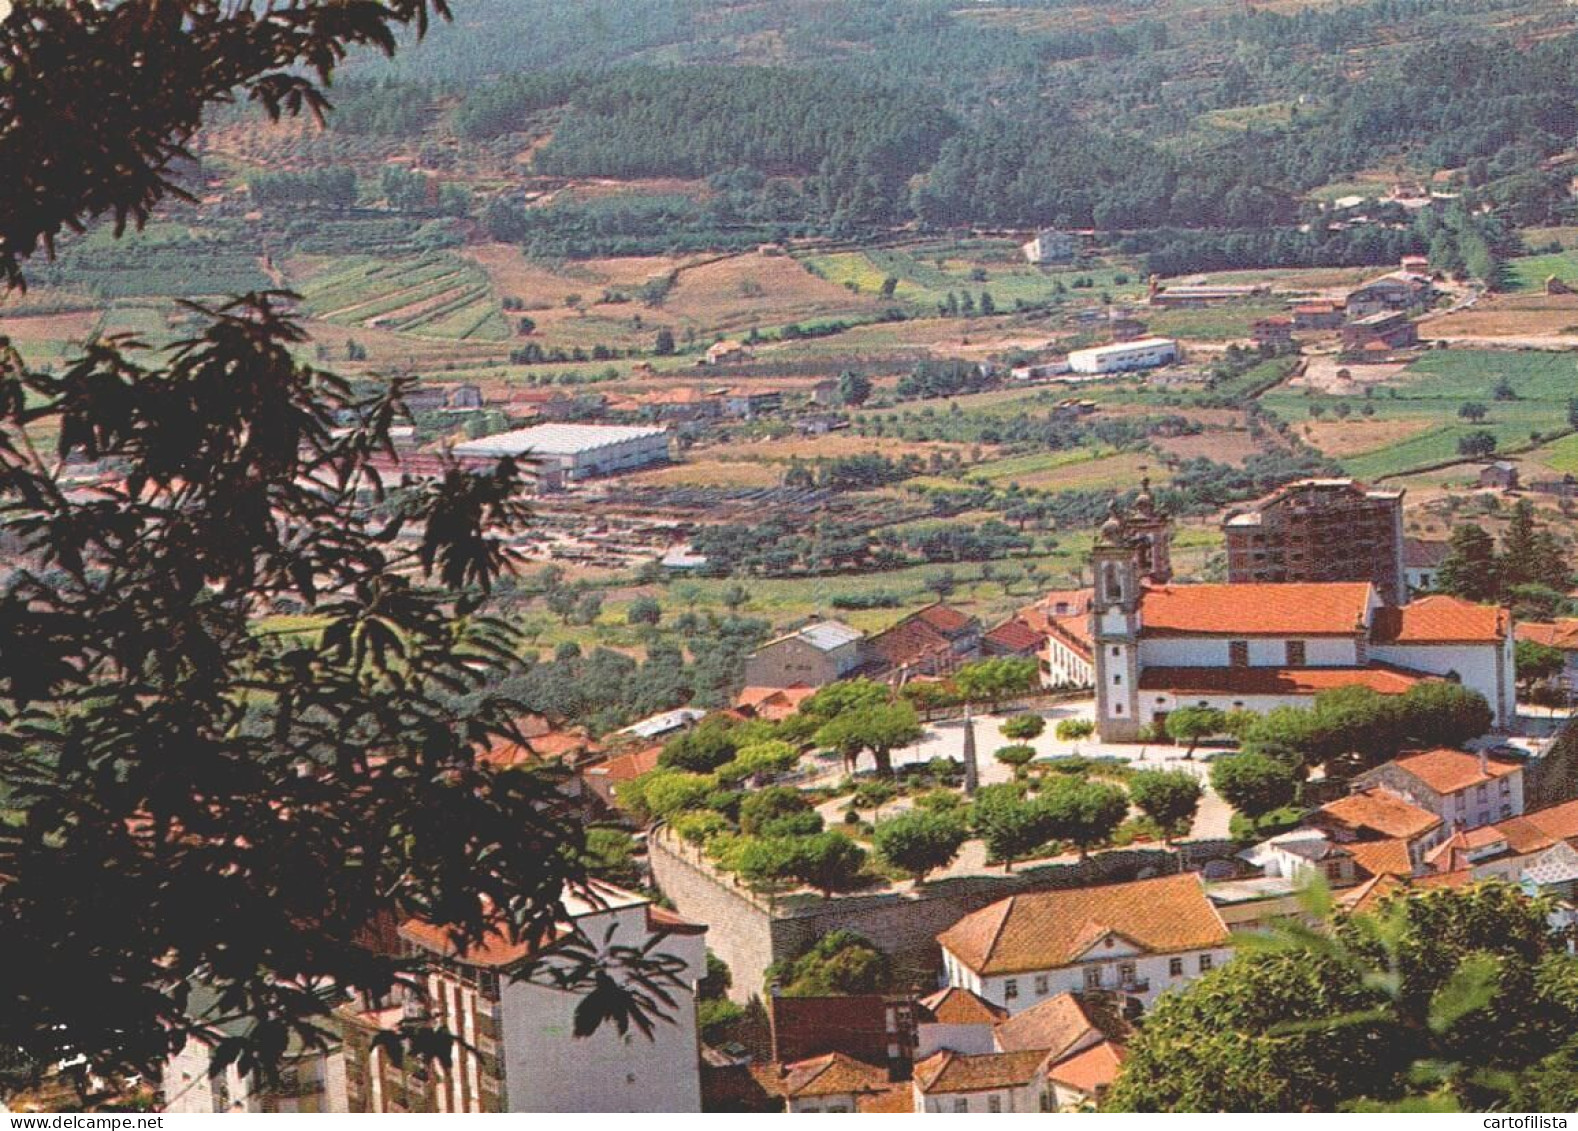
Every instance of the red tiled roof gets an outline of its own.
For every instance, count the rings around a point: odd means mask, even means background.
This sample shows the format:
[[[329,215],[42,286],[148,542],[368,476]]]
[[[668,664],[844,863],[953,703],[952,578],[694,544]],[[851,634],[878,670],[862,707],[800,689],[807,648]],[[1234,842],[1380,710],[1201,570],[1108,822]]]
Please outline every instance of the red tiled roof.
[[[582,754],[596,754],[600,749],[599,745],[587,736],[570,731],[553,731],[526,738],[525,745],[506,739],[500,740],[479,756],[479,760],[496,768],[509,768],[532,765],[549,760],[556,761]]]
[[[966,916],[938,936],[939,943],[978,974],[994,974],[1053,969],[1074,961],[1096,939],[1109,932],[1123,936],[1150,953],[1168,953],[1226,945],[1230,934],[1208,898],[1198,875],[1189,873],[1118,884],[1016,895]]]
[[[1037,632],[1022,620],[1016,617],[1002,623],[985,634],[984,640],[1009,651],[1029,653],[1039,651],[1044,641],[1044,634]]]
[[[1522,768],[1520,764],[1485,758],[1482,771],[1480,755],[1459,750],[1442,748],[1398,757],[1392,764],[1409,774],[1436,792],[1442,794],[1452,794],[1475,785],[1489,782],[1519,772]]]
[[[1104,1040],[1052,1065],[1048,1072],[1049,1077],[1056,1082],[1092,1096],[1114,1083],[1120,1071],[1126,1055],[1123,1047],[1111,1041]]]
[[[457,948],[448,929],[413,919],[401,925],[398,932],[401,938],[435,954],[469,965],[498,969],[510,967],[538,954],[566,934],[568,930],[557,930],[538,946],[527,940],[511,941],[502,930],[490,930],[481,942]]]
[[[993,1024],[1008,1017],[1010,1013],[1005,1009],[987,1001],[968,989],[959,987],[947,987],[919,1000],[918,1005],[925,1010],[933,1023],[953,1025]]]
[[[776,722],[795,713],[804,700],[815,694],[816,690],[801,683],[785,688],[757,687],[745,687],[736,698],[735,706],[752,713],[757,717]]]
[[[1001,1051],[1040,1050],[1055,1060],[1070,1050],[1093,1036],[1100,1038],[1104,1036],[1088,1015],[1080,999],[1071,993],[1061,993],[1037,1003],[998,1025],[994,1032],[994,1042]]]
[[[907,1082],[901,1084],[893,1085],[884,1091],[856,1096],[855,1108],[857,1113],[883,1113],[888,1114],[913,1113],[913,1089]]]
[[[1437,815],[1379,789],[1370,789],[1346,796],[1321,807],[1316,814],[1342,827],[1370,830],[1389,838],[1413,839],[1439,826],[1441,822]]]
[[[1364,631],[1373,587],[1368,583],[1335,582],[1331,583],[1256,583],[1165,586],[1145,589],[1140,601],[1141,634],[1147,636],[1352,636]]]
[[[1359,867],[1372,876],[1387,874],[1402,876],[1410,876],[1414,870],[1407,840],[1399,837],[1370,842],[1355,842],[1343,846],[1354,858]]]
[[[1035,1079],[1045,1058],[1045,1050],[1036,1050],[968,1055],[945,1049],[936,1053],[915,1065],[913,1079],[920,1092],[931,1094],[966,1093],[1001,1089],[1025,1085]]]
[[[1512,851],[1522,855],[1548,848],[1560,841],[1578,838],[1578,800],[1529,812],[1497,822],[1496,828],[1505,836]]]
[[[910,618],[869,639],[869,647],[891,667],[917,664],[932,658],[951,654],[953,649],[951,640],[924,621]]]
[[[763,1065],[761,1073],[755,1073],[764,1086],[790,1099],[881,1092],[890,1088],[888,1072],[838,1052],[780,1066]]]
[[[662,745],[655,745],[638,751],[610,758],[599,766],[591,767],[589,772],[595,773],[616,784],[634,779],[656,768],[662,749]]]
[[[942,603],[935,603],[917,611],[912,616],[940,632],[951,637],[962,634],[974,624],[973,618],[957,609]]]
[[[1514,626],[1514,635],[1517,640],[1526,640],[1567,651],[1578,651],[1578,619],[1565,618],[1550,622],[1520,622]]]
[[[1479,605],[1446,595],[1435,595],[1419,599],[1399,608],[1384,608],[1377,611],[1372,628],[1372,639],[1377,643],[1430,644],[1461,643],[1497,643],[1505,638],[1509,624],[1507,610],[1492,606]]]
[[[1373,665],[1363,668],[1303,668],[1235,667],[1217,668],[1150,667],[1143,669],[1140,679],[1141,690],[1167,691],[1177,694],[1311,695],[1333,688],[1356,685],[1370,688],[1382,694],[1402,694],[1428,677],[1382,665]]]

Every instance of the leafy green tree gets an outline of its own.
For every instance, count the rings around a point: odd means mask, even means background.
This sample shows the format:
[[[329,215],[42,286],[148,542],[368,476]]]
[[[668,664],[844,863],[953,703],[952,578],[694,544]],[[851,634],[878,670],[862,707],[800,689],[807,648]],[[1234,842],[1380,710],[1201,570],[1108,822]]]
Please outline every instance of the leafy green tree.
[[[671,329],[665,327],[658,330],[655,336],[653,352],[658,356],[669,356],[675,354],[676,346],[675,339]]]
[[[951,864],[969,833],[962,821],[950,814],[916,809],[877,823],[873,836],[873,843],[884,860],[911,875],[917,886],[923,884],[930,873]],[[949,792],[948,797],[958,796]]]
[[[818,891],[827,899],[836,893],[854,890],[864,882],[863,872],[867,853],[853,841],[837,832],[829,831],[798,839],[796,843],[793,876]]]
[[[863,677],[829,684],[802,701],[798,713],[824,723],[845,712],[883,705],[892,700],[891,689],[880,683]]]
[[[1050,807],[1040,798],[1033,801],[1018,799],[993,800],[984,804],[979,796],[971,817],[987,848],[989,855],[1002,863],[1006,871],[1012,872],[1013,864],[1053,838],[1057,830],[1057,820]]]
[[[1063,719],[1058,721],[1055,728],[1055,737],[1061,741],[1075,741],[1089,737],[1095,733],[1095,725],[1093,720],[1080,718],[1078,719]]]
[[[739,747],[740,737],[731,721],[721,716],[712,716],[705,719],[698,725],[667,740],[658,758],[659,765],[704,774],[710,773],[733,760]]]
[[[1022,776],[1024,769],[1036,756],[1036,752],[1033,746],[1022,744],[1015,744],[1002,747],[996,750],[994,754],[995,760],[1014,769],[1016,776]]]
[[[864,750],[872,753],[879,775],[891,776],[893,771],[891,754],[894,749],[918,742],[924,733],[913,705],[905,700],[846,711],[837,716],[817,730],[816,741],[820,744],[838,749],[851,764]]]
[[[845,405],[859,407],[869,399],[873,386],[871,378],[852,370],[845,370],[840,374],[838,392],[840,401]]]
[[[1457,445],[1459,454],[1472,458],[1481,458],[1494,454],[1498,446],[1496,435],[1488,430],[1480,429],[1460,436]]]
[[[1136,772],[1129,777],[1127,783],[1129,794],[1135,805],[1155,822],[1163,831],[1164,840],[1168,842],[1181,832],[1187,832],[1194,820],[1203,791],[1200,782],[1193,775],[1181,770],[1165,771],[1149,770]]]
[[[588,874],[626,888],[639,889],[643,882],[642,872],[635,862],[636,845],[633,837],[622,829],[606,828],[592,828],[587,831],[583,861]]]
[[[1292,770],[1281,762],[1259,753],[1247,751],[1216,759],[1211,765],[1211,783],[1214,790],[1234,808],[1253,819],[1292,803],[1297,791],[1298,782]]]
[[[1490,731],[1493,721],[1493,711],[1480,693],[1451,682],[1431,681],[1415,685],[1397,701],[1400,726],[1405,736],[1417,745],[1457,747]]]
[[[1044,733],[1046,726],[1045,719],[1038,715],[1028,713],[1015,716],[1004,721],[1000,727],[1001,733],[1007,738],[1019,741],[1034,739]]]
[[[1507,1110],[1510,1097],[1570,1086],[1560,1067],[1564,1051],[1578,1033],[1578,962],[1546,919],[1550,905],[1503,884],[1488,882],[1467,888],[1431,890],[1394,896],[1370,914],[1340,915],[1328,929],[1312,929],[1290,921],[1264,944],[1248,940],[1233,961],[1158,1003],[1135,1040],[1105,1107],[1117,1111],[1168,1111]],[[1329,899],[1314,907],[1321,917],[1332,915]]]
[[[790,743],[780,740],[769,740],[744,746],[737,750],[733,760],[717,769],[718,777],[727,781],[738,781],[755,776],[786,772],[794,768],[800,757],[800,751]]]
[[[821,817],[813,811],[809,801],[802,792],[790,786],[770,786],[748,794],[740,806],[740,828],[746,835],[787,836],[819,832],[822,826]]]
[[[1466,402],[1458,408],[1458,416],[1473,423],[1477,423],[1485,419],[1488,414],[1488,410],[1485,405],[1475,402]]]
[[[1212,735],[1224,733],[1226,729],[1226,718],[1223,712],[1214,708],[1191,706],[1180,708],[1168,714],[1166,720],[1166,732],[1173,741],[1189,743],[1184,757],[1192,758],[1199,741]]]
[[[852,931],[839,929],[832,931],[821,937],[806,953],[793,960],[770,966],[765,974],[769,989],[776,983],[785,997],[853,995],[884,992],[892,986],[893,973],[887,956],[870,942]]]
[[[1515,644],[1515,666],[1517,682],[1526,690],[1532,689],[1534,685],[1554,679],[1565,670],[1565,653],[1560,649],[1532,640],[1518,640]]]
[[[627,622],[633,625],[645,625],[654,626],[658,624],[662,617],[663,609],[660,601],[653,597],[643,596],[633,600],[627,610]]]
[[[1039,666],[1035,658],[1013,657],[995,657],[964,664],[954,673],[953,682],[962,698],[969,702],[986,703],[993,710],[1001,700],[1024,694],[1036,687],[1039,681]]]
[[[671,770],[656,770],[635,780],[642,783],[638,790],[630,788],[634,782],[620,791],[620,801],[630,805],[643,807],[645,812],[655,819],[668,819],[681,812],[703,806],[717,784],[710,776]]]
[[[1078,848],[1082,859],[1087,856],[1091,848],[1107,842],[1129,813],[1129,796],[1122,788],[1111,783],[1064,776],[1050,783],[1042,792],[1037,801],[1050,814],[1052,835],[1058,839],[1073,842]]]
[[[755,892],[768,896],[770,902],[798,880],[797,871],[800,866],[799,838],[792,836],[775,836],[767,837],[743,836],[729,847],[721,864],[736,874],[742,883]]]
[[[874,818],[883,806],[894,800],[900,793],[898,786],[891,781],[880,779],[870,779],[859,782],[856,786],[851,801],[855,808],[871,811]]]
[[[1499,568],[1494,543],[1490,535],[1477,526],[1466,525],[1455,528],[1450,536],[1448,553],[1437,575],[1437,587],[1443,592],[1469,601],[1486,602],[1495,600],[1500,590]]]

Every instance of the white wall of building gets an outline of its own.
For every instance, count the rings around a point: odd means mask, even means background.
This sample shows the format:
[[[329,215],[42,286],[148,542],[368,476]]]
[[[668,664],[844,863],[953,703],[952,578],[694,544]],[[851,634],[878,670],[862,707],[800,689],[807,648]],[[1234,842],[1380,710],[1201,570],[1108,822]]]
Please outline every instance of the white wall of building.
[[[919,1113],[961,1114],[968,1113],[1033,1113],[1046,1110],[1042,1105],[1044,1096],[1048,1091],[1044,1077],[1038,1074],[1031,1082],[1017,1087],[993,1089],[967,1093],[950,1093],[928,1096],[923,1093],[918,1085],[914,1085],[914,1112]]]
[[[614,1025],[604,1025],[588,1038],[573,1038],[573,1014],[583,995],[523,981],[506,981],[499,989],[507,1110],[521,1112],[696,1112],[700,1110],[699,1044],[696,1024],[694,986],[705,974],[705,937],[673,934],[656,949],[684,961],[686,990],[676,993],[678,1004],[671,1022],[659,1022],[652,1040],[634,1029],[622,1036]],[[645,905],[638,904],[576,919],[579,926],[596,945],[644,946],[648,939]],[[610,923],[616,927],[609,943],[603,942]]]
[[[1128,992],[1148,1009],[1163,991],[1184,985],[1226,962],[1233,953],[1226,947],[1159,955],[1137,953],[1118,943],[1098,960],[1081,962],[1047,970],[1003,975],[980,976],[944,949],[945,972],[950,985],[961,986],[1015,1014],[1059,993],[1079,993],[1094,988],[1116,991],[1120,985],[1119,962],[1133,962],[1135,982],[1148,984],[1145,989]],[[1099,979],[1095,982],[1087,981],[1087,968],[1098,968]]]
[[[1088,374],[1108,373],[1162,366],[1178,359],[1178,343],[1170,339],[1145,339],[1137,341],[1073,351],[1067,356],[1072,372]]]
[[[1287,667],[1287,648],[1290,641],[1301,641],[1305,647],[1305,667],[1353,667],[1361,664],[1359,643],[1356,637],[1242,637],[1248,645],[1249,665],[1257,667]],[[1143,637],[1139,646],[1142,666],[1193,667],[1229,667],[1232,637]]]
[[[1464,686],[1483,695],[1495,715],[1494,726],[1505,726],[1514,703],[1512,696],[1513,665],[1510,642],[1500,646],[1493,644],[1441,645],[1389,644],[1372,645],[1369,650],[1370,659],[1437,675],[1456,674]]]
[[[1056,636],[1048,635],[1042,654],[1042,684],[1047,687],[1089,687],[1094,685],[1094,669],[1091,661]]]

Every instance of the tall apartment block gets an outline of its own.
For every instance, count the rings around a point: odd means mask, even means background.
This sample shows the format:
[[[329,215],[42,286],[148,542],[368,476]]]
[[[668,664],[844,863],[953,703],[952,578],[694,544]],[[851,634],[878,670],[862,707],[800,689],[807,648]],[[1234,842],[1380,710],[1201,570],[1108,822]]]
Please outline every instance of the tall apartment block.
[[[1402,605],[1408,598],[1403,552],[1402,490],[1374,490],[1348,479],[1312,479],[1292,483],[1252,512],[1233,514],[1224,522],[1230,583],[1373,581],[1379,599],[1389,605]]]

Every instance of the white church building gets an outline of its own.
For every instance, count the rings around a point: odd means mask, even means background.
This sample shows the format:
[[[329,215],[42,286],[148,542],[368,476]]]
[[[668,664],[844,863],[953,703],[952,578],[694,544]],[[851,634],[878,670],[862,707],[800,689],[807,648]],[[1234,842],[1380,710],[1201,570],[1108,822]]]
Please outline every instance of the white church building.
[[[1447,678],[1481,694],[1490,706],[1496,727],[1508,726],[1515,712],[1512,621],[1507,610],[1434,595],[1397,607],[1387,607],[1370,582],[1197,584],[1172,584],[1169,554],[1171,524],[1145,490],[1127,515],[1115,511],[1100,529],[1093,552],[1094,589],[1089,620],[1097,696],[1097,727],[1102,741],[1138,741],[1147,726],[1161,727],[1170,712],[1189,705],[1262,712],[1284,705],[1305,706],[1322,690],[1355,684],[1398,695],[1421,681]]]

